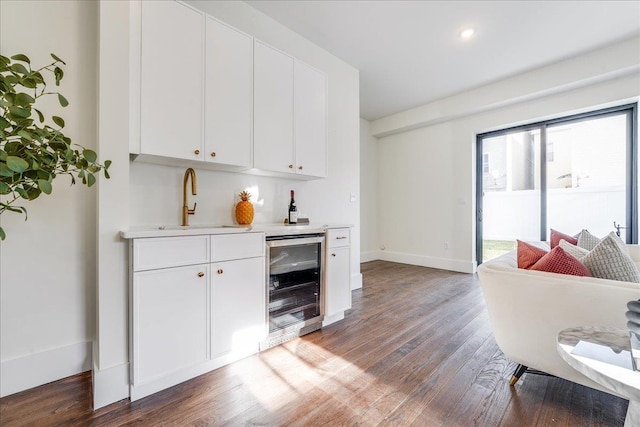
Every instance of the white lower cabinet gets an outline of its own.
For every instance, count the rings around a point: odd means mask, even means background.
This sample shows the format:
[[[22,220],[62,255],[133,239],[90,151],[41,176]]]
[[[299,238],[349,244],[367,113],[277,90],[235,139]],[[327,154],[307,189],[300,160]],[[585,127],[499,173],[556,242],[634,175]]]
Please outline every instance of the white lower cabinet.
[[[145,383],[207,360],[207,307],[209,264],[140,272],[134,275],[133,292],[134,303],[133,308],[134,339],[133,344],[134,383]]]
[[[197,376],[258,351],[260,342],[266,335],[266,325],[264,233],[245,233],[222,235],[133,239],[130,248],[131,254],[130,347],[131,375],[130,396],[133,401]],[[180,259],[180,267],[174,264]]]
[[[351,308],[351,290],[350,281],[351,277],[350,268],[350,230],[346,228],[332,229],[327,230],[326,272],[325,307],[325,315],[330,318],[332,315],[341,314],[346,310]]]
[[[327,260],[327,273],[326,306],[326,314],[330,316],[337,313],[351,308],[350,270],[350,247],[342,247],[340,248],[333,248],[329,249],[329,256]]]
[[[265,267],[264,257],[220,262],[212,264],[211,305],[211,358],[216,359],[220,358],[232,360],[258,351],[258,343],[266,336]]]

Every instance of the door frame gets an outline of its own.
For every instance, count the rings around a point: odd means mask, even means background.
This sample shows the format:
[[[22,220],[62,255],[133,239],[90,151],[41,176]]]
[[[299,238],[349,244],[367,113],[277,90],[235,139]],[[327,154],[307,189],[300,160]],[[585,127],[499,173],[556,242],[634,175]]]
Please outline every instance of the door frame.
[[[486,138],[517,132],[523,132],[536,129],[540,130],[541,139],[540,156],[540,215],[540,240],[547,240],[547,205],[546,160],[547,129],[554,126],[621,114],[625,114],[628,119],[626,157],[626,240],[634,244],[638,243],[638,102],[628,104],[571,115],[502,129],[483,133],[476,135],[476,190],[475,194],[476,210],[476,261],[478,266],[482,263],[483,247],[483,180],[482,141]]]

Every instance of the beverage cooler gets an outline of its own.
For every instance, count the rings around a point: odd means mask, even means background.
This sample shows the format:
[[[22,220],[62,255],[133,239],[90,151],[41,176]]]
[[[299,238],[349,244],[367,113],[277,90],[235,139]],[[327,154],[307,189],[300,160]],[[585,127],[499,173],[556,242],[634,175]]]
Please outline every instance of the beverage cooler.
[[[298,336],[320,329],[324,313],[323,301],[324,293],[324,261],[323,257],[325,237],[323,233],[312,234],[275,236],[267,236],[267,254],[266,258],[267,266],[267,309],[269,332],[267,340],[261,344],[261,348],[267,348],[281,343]]]

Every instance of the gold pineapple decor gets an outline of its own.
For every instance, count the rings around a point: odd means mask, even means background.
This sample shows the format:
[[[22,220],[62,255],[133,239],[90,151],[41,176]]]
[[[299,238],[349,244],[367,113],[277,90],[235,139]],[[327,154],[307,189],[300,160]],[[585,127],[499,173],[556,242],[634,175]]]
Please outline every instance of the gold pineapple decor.
[[[241,225],[247,225],[251,224],[254,218],[254,208],[252,204],[249,200],[252,195],[246,191],[242,191],[239,195],[241,201],[237,203],[235,212],[236,216],[236,221]]]

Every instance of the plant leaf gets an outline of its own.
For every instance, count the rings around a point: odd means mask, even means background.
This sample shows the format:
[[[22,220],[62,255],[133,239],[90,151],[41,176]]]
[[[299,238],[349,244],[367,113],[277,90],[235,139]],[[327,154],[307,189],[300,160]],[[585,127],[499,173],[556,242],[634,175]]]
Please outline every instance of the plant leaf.
[[[9,75],[5,77],[5,79],[10,85],[14,85],[18,83],[19,79],[15,76],[13,75]]]
[[[51,194],[52,190],[52,185],[50,181],[40,179],[37,181],[39,189],[46,194]]]
[[[60,117],[56,116],[52,116],[52,120],[61,128],[65,126],[65,124],[64,120]]]
[[[28,199],[28,195],[26,191],[22,188],[20,187],[16,187],[15,190],[22,198]],[[6,208],[15,212],[19,212],[18,210],[12,209],[9,207]]]
[[[29,77],[25,78],[23,78],[20,82],[20,84],[27,88],[34,89],[37,87],[37,83],[36,79]]]
[[[50,53],[51,57],[55,60],[60,62],[65,65],[67,64],[61,59],[59,57],[52,53]]]
[[[60,82],[62,79],[64,75],[64,73],[62,69],[58,67],[55,67],[54,70],[55,82],[56,86],[59,86]]]
[[[14,172],[9,169],[6,164],[7,163],[2,162],[1,164],[0,162],[0,176],[5,177],[13,177],[14,173]]]
[[[4,182],[2,181],[0,181],[0,194],[9,194],[11,191],[10,186]]]
[[[28,162],[23,159],[19,157],[13,156],[8,156],[6,162],[9,169],[17,173],[21,173],[28,169],[30,167],[29,166]]]
[[[12,59],[24,62],[30,64],[30,60],[26,55],[22,54],[18,54],[11,56],[11,60]]]
[[[30,105],[34,103],[35,99],[29,95],[25,93],[18,93],[15,98],[14,100],[14,104],[17,105],[25,107]]]
[[[6,235],[2,227],[0,227],[0,240],[4,240],[6,239]]]
[[[83,155],[89,163],[95,163],[97,160],[97,155],[95,151],[88,149],[84,149],[83,151]]]
[[[89,173],[87,176],[88,186],[90,187],[95,184],[96,180],[95,176],[93,174]]]
[[[23,138],[28,140],[31,141],[33,140],[32,136],[28,131],[24,130],[20,130],[17,134]]]
[[[28,118],[30,115],[30,110],[22,107],[15,106],[11,106],[9,109],[11,114],[19,118]]]
[[[43,123],[44,121],[44,116],[39,110],[34,108],[33,110],[37,113],[39,120],[40,123]]]
[[[7,210],[18,213],[23,213],[25,216],[25,222],[27,219],[27,213],[28,215],[26,208],[25,208],[21,206],[12,206],[9,204],[4,203],[0,203],[0,206],[2,206]]]
[[[58,99],[61,106],[64,107],[68,106],[69,103],[68,102],[66,98],[62,95],[58,93]]]
[[[11,70],[18,74],[20,74],[24,75],[29,74],[29,71],[21,64],[15,63],[10,66],[10,68]]]

